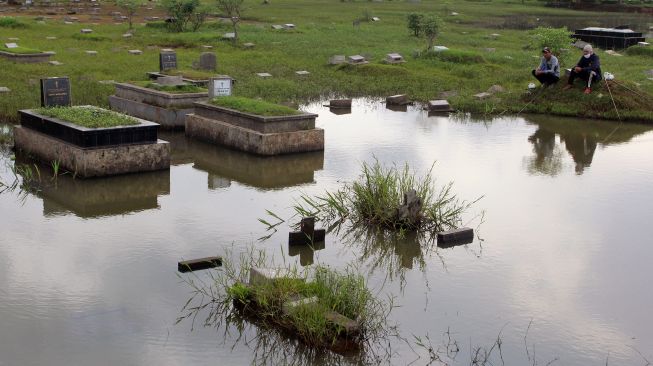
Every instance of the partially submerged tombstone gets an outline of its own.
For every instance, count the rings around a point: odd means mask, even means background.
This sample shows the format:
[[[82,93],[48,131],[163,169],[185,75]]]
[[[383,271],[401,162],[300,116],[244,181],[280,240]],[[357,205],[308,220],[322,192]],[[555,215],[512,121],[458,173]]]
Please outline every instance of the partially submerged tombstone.
[[[410,102],[407,95],[405,94],[398,94],[400,95],[395,95],[386,97],[386,104],[389,105],[406,105],[410,103]]]
[[[449,112],[453,111],[453,110],[447,100],[432,100],[428,102],[428,108],[429,112]]]
[[[85,178],[166,169],[170,167],[170,147],[168,143],[157,138],[158,124],[140,119],[128,118],[130,124],[122,124],[117,127],[83,127],[72,121],[63,121],[40,113],[47,113],[39,110],[19,110],[21,125],[13,129],[16,149],[28,153],[45,162],[58,161],[63,169],[73,172],[76,176]],[[94,109],[99,115],[116,113],[92,106],[79,106],[71,107],[70,81],[67,77],[41,78],[41,107],[51,107],[56,106],[77,109]]]

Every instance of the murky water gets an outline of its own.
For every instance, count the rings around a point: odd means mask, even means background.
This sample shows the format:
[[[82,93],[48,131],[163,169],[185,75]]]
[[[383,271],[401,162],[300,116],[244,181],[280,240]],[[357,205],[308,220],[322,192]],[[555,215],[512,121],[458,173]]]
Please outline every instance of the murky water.
[[[4,192],[0,197],[0,365],[162,365],[247,364],[257,359],[281,364],[283,356],[309,363],[341,363],[345,360],[331,354],[312,354],[274,332],[261,332],[251,326],[240,333],[201,325],[201,320],[174,324],[191,291],[176,275],[177,260],[220,254],[232,247],[237,253],[253,246],[304,265],[315,262],[341,267],[353,261],[369,278],[370,285],[382,295],[394,294],[396,307],[389,319],[404,337],[379,346],[376,353],[392,352],[383,362],[427,364],[430,360],[425,349],[416,345],[414,336],[430,339],[434,348],[444,353],[449,333],[461,349],[453,364],[470,365],[470,346],[490,348],[499,335],[502,340],[501,352],[508,365],[539,364],[594,365],[646,365],[642,355],[653,361],[653,294],[649,281],[653,274],[651,238],[653,195],[653,130],[644,126],[538,116],[485,120],[432,116],[411,107],[405,112],[388,110],[378,103],[357,101],[349,114],[335,114],[315,103],[304,108],[319,113],[318,125],[326,130],[325,152],[269,158],[251,156],[185,139],[182,133],[161,135],[172,142],[174,164],[169,171],[84,181],[63,176],[37,193]],[[266,232],[258,220],[269,209],[286,216],[299,192],[319,193],[356,178],[361,162],[375,159],[385,164],[408,162],[416,171],[425,172],[435,160],[438,183],[455,182],[454,191],[463,199],[485,196],[464,218],[476,227],[479,213],[486,211],[473,244],[444,249],[421,247],[410,241],[377,243],[351,242],[328,234],[324,249],[287,252],[287,226],[265,243],[256,240]],[[0,181],[13,180],[11,152],[4,148],[0,164]]]

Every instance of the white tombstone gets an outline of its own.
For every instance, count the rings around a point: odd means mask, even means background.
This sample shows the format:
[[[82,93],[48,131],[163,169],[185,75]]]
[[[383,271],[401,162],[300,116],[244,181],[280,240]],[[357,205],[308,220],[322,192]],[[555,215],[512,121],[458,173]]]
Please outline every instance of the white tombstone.
[[[232,92],[233,79],[229,76],[223,75],[224,76],[213,77],[209,78],[209,98],[212,98],[222,96],[231,96]]]
[[[5,47],[9,49],[18,48],[18,45],[15,43],[7,43],[6,42]]]
[[[449,50],[449,48],[445,46],[434,46],[433,49],[433,51],[437,52],[441,52]]]
[[[286,29],[295,29],[296,27],[295,25],[291,23],[288,23],[283,25],[283,27]]]

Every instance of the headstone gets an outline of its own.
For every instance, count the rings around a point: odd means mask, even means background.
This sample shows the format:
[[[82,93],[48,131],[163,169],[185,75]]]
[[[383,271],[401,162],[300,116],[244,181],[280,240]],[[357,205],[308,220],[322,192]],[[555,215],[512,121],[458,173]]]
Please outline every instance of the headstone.
[[[235,39],[235,33],[233,32],[227,32],[229,33],[225,33],[222,35],[222,39],[228,40],[232,40]]]
[[[217,58],[215,54],[216,53],[208,52],[204,52],[200,54],[199,64],[199,68],[202,70],[206,70],[213,71],[216,69],[217,65]]]
[[[445,46],[434,46],[433,49],[434,52],[441,52],[449,50],[449,48]]]
[[[255,44],[250,42],[246,43],[245,44],[244,42],[243,47],[247,49],[252,48],[256,45]]]
[[[326,320],[332,324],[338,329],[343,331],[346,334],[350,336],[356,334],[360,331],[358,322],[355,321],[345,316],[334,311],[330,311],[325,314]]]
[[[268,78],[273,76],[269,73],[265,72],[261,73],[257,73],[257,77],[258,76],[262,78]]]
[[[451,108],[447,100],[432,100],[428,102],[428,107],[429,111],[442,112],[446,112],[451,111]]]
[[[303,70],[299,71],[295,71],[296,75],[302,76],[306,76],[310,74],[310,72]]]
[[[295,29],[296,27],[295,25],[291,23],[288,23],[283,25],[283,28],[288,29]]]
[[[83,34],[89,34],[93,32],[93,30],[92,29],[88,29],[84,28],[86,29],[81,29],[80,33],[81,32]]]
[[[300,225],[300,232],[289,232],[289,245],[301,245],[310,244],[314,242],[320,242],[324,241],[325,237],[325,229],[314,229],[315,222],[315,218],[313,217],[302,218]]]
[[[281,25],[272,25],[272,28],[276,30],[281,30],[285,28]]]
[[[460,14],[456,12],[451,12],[451,16],[457,16]]]
[[[473,229],[465,227],[461,228],[438,233],[437,236],[438,247],[442,244],[448,243],[465,242],[469,242],[473,241],[474,234],[473,233]]]
[[[182,75],[177,75],[179,76],[166,76],[158,77],[156,81],[157,84],[172,86],[183,85],[187,84],[183,81]]]
[[[352,103],[352,99],[337,99],[335,100],[330,100],[329,107],[332,108],[351,108]]]
[[[386,104],[393,105],[404,105],[410,103],[406,94],[400,94],[402,95],[398,95],[388,96],[386,99]]]
[[[193,260],[183,261],[178,262],[178,271],[183,273],[192,271],[201,270],[218,267],[222,265],[222,257],[207,257]]]
[[[71,95],[69,77],[53,77],[51,78],[45,78],[41,79],[41,107],[62,106],[71,106]]]
[[[475,94],[474,96],[475,98],[480,100],[485,99],[491,96],[492,96],[492,94],[485,92],[481,92],[483,93]]]
[[[0,87],[0,93],[6,93],[12,91],[9,88],[5,87]]]
[[[99,53],[96,51],[88,50],[84,52],[87,54],[90,55],[96,55]]]
[[[142,51],[140,50],[128,50],[128,53],[132,55],[141,55],[142,53]]]
[[[403,56],[397,53],[390,53],[386,55],[386,60],[385,58],[386,63],[390,63],[392,64],[397,63],[401,63],[405,62]]]
[[[360,55],[351,55],[353,56],[348,56],[347,60],[349,64],[363,64],[367,63],[366,58]]]
[[[334,55],[329,58],[329,64],[333,65],[345,63],[346,61],[346,59],[344,55]]]
[[[15,43],[7,43],[6,42],[5,47],[9,49],[18,48],[18,45]]]
[[[63,65],[61,62],[57,61],[52,60],[54,61],[49,61],[49,64],[54,66],[58,66]]]
[[[231,77],[224,75],[225,76],[213,77],[209,78],[209,88],[208,86],[209,94],[209,98],[212,98],[222,96],[231,96],[232,92],[233,79]]]
[[[168,49],[160,50],[159,65],[159,70],[162,72],[169,70],[177,69],[177,63],[176,52],[172,50]]]

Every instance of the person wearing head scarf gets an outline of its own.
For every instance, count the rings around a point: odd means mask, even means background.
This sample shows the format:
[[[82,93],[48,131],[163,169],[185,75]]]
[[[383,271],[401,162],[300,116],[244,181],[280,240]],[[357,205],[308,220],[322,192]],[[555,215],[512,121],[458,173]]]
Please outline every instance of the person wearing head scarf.
[[[579,78],[587,82],[583,93],[587,94],[591,93],[591,83],[600,81],[602,79],[600,65],[600,61],[598,55],[595,54],[591,45],[588,44],[583,47],[583,55],[580,59],[575,67],[571,69],[568,81],[568,85],[566,85],[564,89],[572,89],[575,78]]]
[[[532,71],[532,75],[539,80],[541,84],[546,87],[559,81],[559,63],[557,58],[551,52],[550,47],[544,47],[542,51],[543,56],[541,60],[540,64],[538,68]]]

